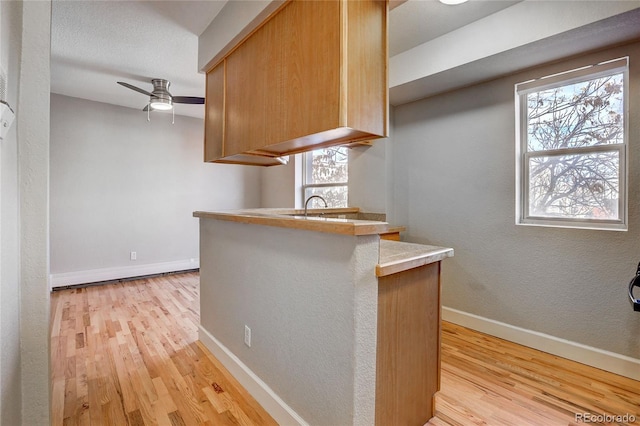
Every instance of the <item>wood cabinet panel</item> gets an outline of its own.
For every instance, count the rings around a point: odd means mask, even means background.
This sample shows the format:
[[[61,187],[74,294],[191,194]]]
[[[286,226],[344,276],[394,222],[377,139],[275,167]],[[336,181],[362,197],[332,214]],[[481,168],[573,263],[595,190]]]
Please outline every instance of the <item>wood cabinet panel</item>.
[[[279,139],[272,142],[282,142],[318,133],[339,126],[340,110],[341,27],[340,23],[341,3],[334,1],[298,1],[289,5],[285,11],[287,34],[283,47],[284,51],[283,100],[286,111],[283,132]]]
[[[400,241],[400,232],[385,232],[387,233],[380,234],[380,238],[384,240],[396,241]]]
[[[339,65],[340,37],[339,18],[340,3],[333,1],[296,1],[290,3],[228,57],[227,138],[227,155],[262,149],[270,145],[311,134],[337,126],[338,119]]]
[[[236,154],[229,154],[226,131],[228,114],[226,106],[226,60],[207,73],[206,86],[205,125],[205,142],[204,157],[206,162],[211,162],[265,166],[270,166],[286,164],[279,158],[251,155],[242,153]]]
[[[388,80],[387,76],[388,40],[387,16],[386,12],[387,4],[381,1],[347,1],[348,13],[348,23],[347,27],[348,35],[346,44],[348,65],[346,69],[348,82],[347,87],[347,126],[377,135],[387,135],[388,117]]]
[[[252,149],[252,141],[264,141],[266,119],[267,97],[269,81],[277,79],[277,69],[269,67],[269,59],[275,49],[270,29],[264,25],[250,38],[236,49],[227,59],[227,83],[228,92],[226,100],[227,122],[226,132],[227,142],[226,155],[238,154]]]
[[[224,71],[225,63],[224,61],[207,74],[206,83],[205,114],[205,161],[209,162],[224,156],[224,151],[223,147],[224,141]]]
[[[387,136],[388,107],[387,96],[387,2],[383,0],[366,0],[356,1],[338,0],[316,1],[292,0],[288,2],[225,57],[224,136],[224,157],[250,154],[276,157],[359,140],[366,140]]]
[[[433,416],[433,395],[439,390],[440,372],[440,336],[441,332],[440,303],[440,261],[431,264],[378,278],[378,332],[376,370],[376,425],[423,425]]]

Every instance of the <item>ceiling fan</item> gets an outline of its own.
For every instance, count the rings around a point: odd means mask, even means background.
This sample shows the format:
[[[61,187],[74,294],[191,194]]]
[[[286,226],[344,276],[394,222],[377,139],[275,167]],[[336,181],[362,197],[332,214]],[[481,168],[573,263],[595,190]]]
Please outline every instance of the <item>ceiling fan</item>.
[[[203,97],[181,96],[173,96],[169,91],[170,81],[163,79],[152,79],[153,91],[149,92],[145,90],[125,82],[118,81],[117,83],[127,88],[149,96],[149,101],[143,110],[144,111],[154,110],[163,111],[173,110],[173,103],[192,104],[204,104],[205,99]]]

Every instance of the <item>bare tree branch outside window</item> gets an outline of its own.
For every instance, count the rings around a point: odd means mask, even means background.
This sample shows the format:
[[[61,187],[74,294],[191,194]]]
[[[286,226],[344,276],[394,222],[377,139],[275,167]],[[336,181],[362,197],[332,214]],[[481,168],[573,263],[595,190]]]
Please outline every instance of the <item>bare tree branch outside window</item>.
[[[624,75],[620,73],[526,94],[527,130],[526,155],[528,170],[529,212],[531,216],[614,220],[619,218],[620,166],[620,149],[614,145],[624,144]]]
[[[305,199],[313,195],[321,195],[327,202],[328,206],[333,207],[348,207],[348,149],[345,147],[329,147],[306,153],[306,163],[307,167],[305,183]]]

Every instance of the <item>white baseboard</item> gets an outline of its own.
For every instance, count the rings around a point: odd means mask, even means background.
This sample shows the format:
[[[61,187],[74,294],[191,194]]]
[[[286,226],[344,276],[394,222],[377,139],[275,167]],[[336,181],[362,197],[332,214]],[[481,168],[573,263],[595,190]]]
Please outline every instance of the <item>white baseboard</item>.
[[[253,397],[274,419],[279,425],[302,425],[307,426],[308,424],[292,409],[264,382],[252,371],[235,355],[219,341],[205,329],[200,324],[199,329],[199,339],[215,357],[230,373]]]
[[[83,284],[149,275],[187,270],[199,268],[199,259],[187,259],[185,260],[118,267],[52,274],[50,276],[50,284],[52,288]]]
[[[442,311],[442,319],[480,332],[481,332],[545,352],[591,366],[620,375],[636,380],[640,380],[640,359],[637,359],[570,341],[553,336],[522,328],[443,306]]]

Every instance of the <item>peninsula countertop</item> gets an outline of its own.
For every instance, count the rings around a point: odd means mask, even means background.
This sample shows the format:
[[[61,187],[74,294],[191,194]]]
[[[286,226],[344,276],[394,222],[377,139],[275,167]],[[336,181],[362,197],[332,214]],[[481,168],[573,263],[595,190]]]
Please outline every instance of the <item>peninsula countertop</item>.
[[[346,218],[342,216],[356,216],[360,213],[358,208],[339,208],[309,209],[305,217],[303,209],[269,208],[220,211],[213,212],[199,211],[194,212],[192,216],[203,219],[213,219],[234,222],[288,228],[311,231],[355,236],[383,234],[404,231],[404,227],[391,226],[386,222],[374,220],[363,220]],[[375,274],[379,277],[386,276],[439,261],[453,256],[454,250],[449,248],[381,239],[379,249],[379,261],[375,268]]]
[[[454,255],[454,250],[450,248],[419,244],[403,242],[380,240],[379,258],[379,262],[376,266],[376,277],[386,276],[439,261]]]
[[[255,209],[236,210],[215,212],[195,211],[192,216],[204,219],[213,219],[236,222],[297,229],[320,232],[359,236],[364,235],[372,235],[386,233],[397,227],[392,227],[386,222],[370,220],[362,220],[334,217],[318,216],[322,215],[340,215],[355,214],[359,212],[359,208],[346,208],[308,209],[309,216],[304,217],[304,209],[279,209],[261,208]]]

